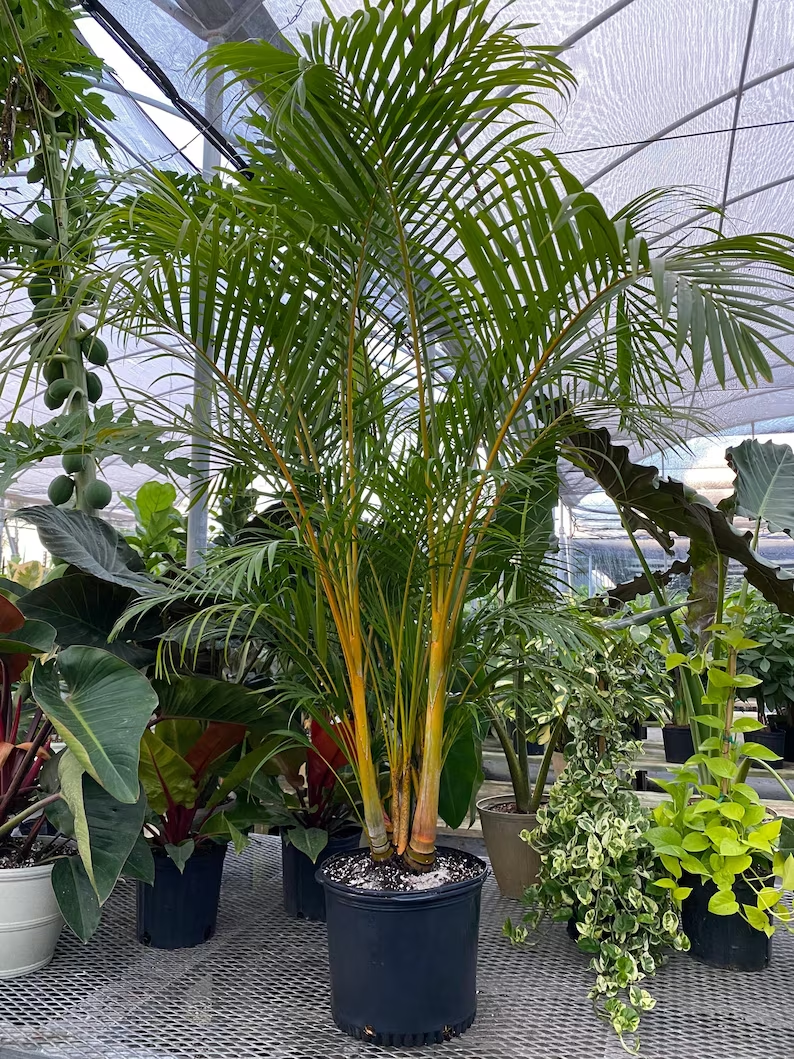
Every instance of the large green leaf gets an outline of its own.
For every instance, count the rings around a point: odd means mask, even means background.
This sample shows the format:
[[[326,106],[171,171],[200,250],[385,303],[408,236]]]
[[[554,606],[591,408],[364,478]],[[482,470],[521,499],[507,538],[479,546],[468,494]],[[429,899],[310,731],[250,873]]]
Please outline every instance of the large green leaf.
[[[42,585],[30,592],[19,601],[19,609],[28,617],[48,622],[56,629],[59,647],[76,645],[102,647],[139,669],[154,660],[153,649],[141,647],[136,641],[154,640],[162,630],[162,624],[156,613],[150,612],[133,625],[125,625],[119,637],[109,642],[108,638],[114,626],[136,595],[132,589],[83,573],[75,573]]]
[[[633,463],[627,446],[615,445],[606,429],[590,430],[577,423],[569,436],[569,444],[563,453],[600,486],[629,516],[636,528],[646,530],[668,550],[672,548],[672,534],[688,537],[703,548],[711,548],[744,566],[746,579],[783,612],[794,615],[794,578],[780,567],[761,557],[751,546],[751,534],[735,529],[726,514],[690,488],[677,481],[660,477],[657,467]]]
[[[101,918],[101,910],[96,894],[86,873],[82,862],[78,856],[59,857],[54,866],[52,876],[52,884],[59,907],[66,923],[83,942],[87,942],[96,930]]]
[[[139,793],[138,767],[140,739],[157,705],[157,697],[148,680],[125,662],[105,651],[92,647],[72,646],[61,652],[56,659],[44,664],[37,663],[32,674],[32,693],[38,704],[53,723],[61,738],[87,772],[116,799],[128,803],[137,802]]]
[[[63,799],[48,807],[47,817],[64,834],[75,839],[85,871],[101,905],[107,900],[124,868],[141,834],[147,807],[146,799],[141,788],[136,803],[122,803],[113,798],[89,776],[83,772],[76,758],[68,752],[61,755],[59,774]]]
[[[171,681],[157,680],[152,682],[160,703],[159,715],[164,718],[185,717],[209,721],[218,721],[255,727],[274,727],[277,721],[281,727],[286,727],[287,716],[283,712],[274,710],[265,693],[249,690],[238,684],[205,677],[180,677]]]
[[[747,439],[737,446],[727,450],[725,458],[736,474],[735,487],[737,513],[752,519],[760,519],[767,523],[772,532],[782,530],[790,535],[794,524],[794,453],[788,444],[778,444],[771,441],[762,444],[755,439]]]
[[[143,573],[144,565],[140,557],[114,528],[102,520],[81,511],[45,505],[17,510],[16,515],[36,527],[42,544],[53,555],[83,572],[112,583],[132,588],[143,594],[151,594],[155,589],[154,583]]]
[[[461,729],[449,748],[442,770],[439,797],[439,814],[448,826],[458,828],[472,808],[476,794],[483,781],[479,749],[476,741],[472,724],[467,723]]]
[[[139,834],[122,870],[122,875],[126,878],[137,880],[153,885],[155,878],[155,869],[154,860],[150,844],[142,834]]]

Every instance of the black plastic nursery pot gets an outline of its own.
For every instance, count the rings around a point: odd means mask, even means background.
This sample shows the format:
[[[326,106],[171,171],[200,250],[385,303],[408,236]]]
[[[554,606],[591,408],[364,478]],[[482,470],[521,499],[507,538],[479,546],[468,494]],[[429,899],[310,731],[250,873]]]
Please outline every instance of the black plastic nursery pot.
[[[154,885],[137,882],[137,939],[143,944],[160,949],[174,949],[194,947],[210,939],[215,934],[224,861],[228,844],[209,842],[199,846],[185,864],[183,874],[162,849],[154,847],[155,878]]]
[[[784,751],[784,760],[788,762],[794,762],[794,726],[786,725],[783,729],[785,738]]]
[[[535,742],[528,740],[527,743],[527,752],[528,756],[536,757],[544,754],[546,747],[544,744]]]
[[[325,922],[326,916],[324,888],[316,877],[318,869],[329,859],[339,853],[357,849],[360,844],[362,830],[360,826],[354,825],[328,837],[328,843],[313,863],[307,855],[291,843],[287,843],[282,831],[282,870],[284,909],[288,916],[313,921]]]
[[[690,726],[683,726],[667,724],[662,729],[663,741],[666,761],[670,763],[685,763],[694,753],[694,745]]]
[[[781,729],[774,729],[770,727],[747,733],[744,738],[747,742],[756,742],[766,747],[772,751],[777,755],[776,759],[769,762],[772,765],[781,764],[785,756],[786,748],[786,731]]]
[[[481,889],[488,870],[484,862],[471,856],[481,870],[475,878],[422,891],[398,892],[360,889],[328,878],[328,864],[316,874],[325,888],[331,986],[332,1015],[337,1026],[351,1037],[376,1044],[407,1047],[441,1042],[464,1032],[474,1021],[477,1006],[476,979]]]
[[[684,873],[680,884],[692,888],[692,894],[682,904],[682,926],[691,943],[690,955],[698,961],[713,967],[745,971],[763,970],[768,966],[770,958],[770,939],[761,931],[754,929],[738,914],[730,916],[718,916],[708,911],[708,902],[717,889],[714,883]],[[733,889],[739,904],[756,904],[755,898],[750,885],[737,878]]]

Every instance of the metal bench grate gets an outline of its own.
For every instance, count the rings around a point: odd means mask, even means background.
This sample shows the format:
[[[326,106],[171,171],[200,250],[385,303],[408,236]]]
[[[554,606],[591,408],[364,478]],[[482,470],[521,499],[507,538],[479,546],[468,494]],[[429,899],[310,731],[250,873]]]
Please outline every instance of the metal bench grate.
[[[98,934],[88,947],[64,933],[52,965],[33,976],[0,983],[0,1049],[31,1049],[57,1059],[349,1059],[434,1056],[438,1059],[618,1059],[625,1054],[607,1028],[596,1020],[586,996],[590,980],[586,958],[575,949],[561,926],[548,927],[531,950],[514,950],[500,934],[504,917],[516,914],[516,904],[500,897],[491,878],[483,891],[477,1022],[463,1037],[437,1047],[411,1050],[379,1049],[346,1038],[333,1026],[328,1006],[327,956],[324,926],[287,919],[281,907],[280,843],[273,838],[257,838],[242,856],[227,858],[218,934],[206,946],[169,953],[143,948],[134,939],[135,886],[122,883],[111,899]],[[658,1007],[643,1019],[642,1057],[658,1059],[794,1059],[794,1010],[789,1002],[794,975],[794,938],[780,935],[774,939],[772,966],[761,974],[726,973],[704,968],[685,956],[675,956],[650,985]]]

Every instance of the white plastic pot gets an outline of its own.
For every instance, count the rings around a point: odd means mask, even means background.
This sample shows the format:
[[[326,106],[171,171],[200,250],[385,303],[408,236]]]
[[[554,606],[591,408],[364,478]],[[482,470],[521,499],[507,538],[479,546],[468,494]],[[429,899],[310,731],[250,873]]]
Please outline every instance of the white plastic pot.
[[[51,880],[53,864],[45,864],[28,867],[0,869],[0,979],[17,977],[40,969],[51,961],[63,924]]]

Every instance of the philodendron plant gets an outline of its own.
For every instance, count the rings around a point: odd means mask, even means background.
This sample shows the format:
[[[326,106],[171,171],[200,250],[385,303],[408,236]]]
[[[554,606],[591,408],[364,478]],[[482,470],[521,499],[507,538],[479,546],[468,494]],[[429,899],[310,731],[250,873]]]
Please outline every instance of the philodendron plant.
[[[139,777],[148,798],[149,811],[144,832],[151,846],[160,848],[172,859],[180,871],[198,846],[213,841],[231,841],[239,853],[248,843],[247,833],[254,824],[268,822],[268,815],[253,798],[235,795],[265,769],[278,772],[284,753],[294,745],[295,737],[287,730],[288,717],[267,700],[266,695],[234,683],[205,677],[177,676],[153,682],[159,699],[158,710],[142,735]]]
[[[54,860],[52,883],[65,921],[82,940],[87,940],[98,926],[102,906],[125,868],[135,871],[136,851],[146,806],[138,780],[139,741],[158,700],[147,679],[121,659],[94,647],[71,646],[51,657],[56,630],[42,621],[24,619],[22,612],[0,596],[0,850],[6,867],[33,861]],[[35,707],[31,717],[23,721],[24,693],[12,690],[30,659],[35,657],[29,684]],[[63,839],[43,841],[44,811]],[[34,818],[28,836],[18,836],[16,828]],[[64,745],[56,751],[53,746],[55,740]]]

